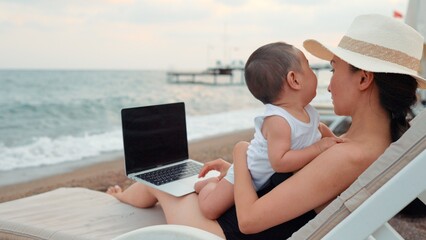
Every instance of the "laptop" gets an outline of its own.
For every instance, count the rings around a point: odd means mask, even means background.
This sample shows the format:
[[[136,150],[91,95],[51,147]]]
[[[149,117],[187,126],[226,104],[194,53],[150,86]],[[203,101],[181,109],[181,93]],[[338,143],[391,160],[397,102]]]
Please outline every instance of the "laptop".
[[[203,164],[199,162],[189,159],[186,124],[185,107],[184,102],[173,103],[130,108],[124,108],[121,111],[125,164],[125,169],[127,177],[170,194],[179,197],[194,192],[194,185],[198,178],[198,174]]]

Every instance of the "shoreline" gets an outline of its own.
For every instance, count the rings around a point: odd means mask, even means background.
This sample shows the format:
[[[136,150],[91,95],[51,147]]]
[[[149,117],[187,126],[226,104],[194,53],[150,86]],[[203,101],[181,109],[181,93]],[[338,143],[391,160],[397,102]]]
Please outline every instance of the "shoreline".
[[[18,169],[16,172],[12,170],[1,174],[0,181],[5,178],[10,184],[0,184],[0,203],[17,199],[49,191],[61,187],[85,187],[93,190],[104,191],[110,186],[117,184],[126,187],[134,182],[126,177],[124,171],[124,156],[118,154],[110,157],[105,161],[97,160],[86,164],[78,163],[65,163],[52,166]],[[228,161],[232,161],[231,155],[233,146],[239,141],[250,141],[254,133],[254,129],[247,129],[208,137],[203,139],[195,140],[189,143],[189,157],[200,162],[205,162],[221,157]],[[40,176],[32,179],[27,171],[35,171],[30,174],[36,174]],[[11,178],[20,176],[24,177],[21,182]]]
[[[68,173],[83,168],[100,163],[123,159],[124,159],[123,153],[119,152],[115,152],[96,157],[84,159],[76,161],[57,163],[57,164],[28,167],[21,168],[9,170],[0,171],[0,188],[5,186],[28,182],[57,175]]]

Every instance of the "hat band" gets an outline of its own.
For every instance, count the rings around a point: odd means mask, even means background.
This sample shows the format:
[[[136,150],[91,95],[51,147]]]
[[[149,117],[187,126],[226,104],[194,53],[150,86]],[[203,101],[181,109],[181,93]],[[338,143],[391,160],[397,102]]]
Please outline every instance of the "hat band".
[[[338,46],[344,49],[354,52],[381,60],[397,64],[402,66],[413,70],[417,72],[420,67],[420,62],[417,58],[412,57],[407,54],[400,51],[388,48],[374,44],[358,40],[345,36],[344,36],[340,42]]]

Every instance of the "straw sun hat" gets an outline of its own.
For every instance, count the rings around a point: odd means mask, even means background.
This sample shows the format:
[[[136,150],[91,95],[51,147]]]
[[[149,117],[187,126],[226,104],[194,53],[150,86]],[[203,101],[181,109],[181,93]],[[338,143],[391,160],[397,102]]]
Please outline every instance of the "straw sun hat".
[[[406,74],[412,76],[417,80],[419,88],[426,88],[426,80],[417,74],[420,68],[420,62],[423,52],[423,47],[424,39],[419,33],[409,26],[398,20],[375,14],[358,16],[353,22],[346,34],[343,37],[337,47],[327,47],[315,40],[309,39],[305,41],[303,45],[305,49],[313,55],[324,60],[330,61],[334,55],[354,66],[365,71],[376,72]]]

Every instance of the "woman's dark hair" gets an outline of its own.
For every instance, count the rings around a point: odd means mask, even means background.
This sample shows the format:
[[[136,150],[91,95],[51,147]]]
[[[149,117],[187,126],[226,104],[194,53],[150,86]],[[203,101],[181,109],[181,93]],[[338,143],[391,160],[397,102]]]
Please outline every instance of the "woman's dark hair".
[[[299,71],[301,67],[297,49],[291,45],[281,42],[274,43],[271,43],[263,46],[254,51],[249,57],[245,66],[245,80],[248,88],[255,98],[256,98],[265,104],[274,102],[281,91],[287,75],[290,70]]]
[[[379,97],[381,105],[387,110],[391,120],[391,124],[390,126],[392,141],[397,141],[410,126],[406,116],[410,111],[412,105],[416,103],[417,100],[416,95],[417,83],[416,79],[408,75],[392,73],[374,73],[374,81],[379,90]],[[351,65],[351,71],[355,72],[361,70]]]

